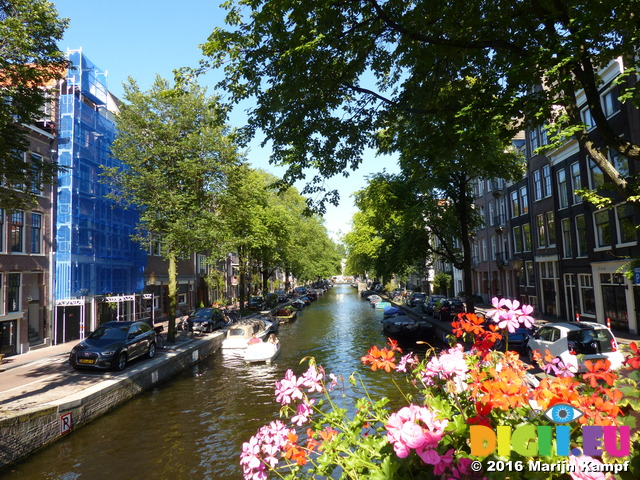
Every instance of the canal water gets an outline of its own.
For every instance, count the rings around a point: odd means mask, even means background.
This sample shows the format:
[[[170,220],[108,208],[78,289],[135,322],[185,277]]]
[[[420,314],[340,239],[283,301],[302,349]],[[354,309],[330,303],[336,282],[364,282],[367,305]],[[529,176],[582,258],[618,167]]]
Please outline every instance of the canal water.
[[[367,301],[361,299],[356,289],[348,285],[337,285],[301,312],[294,323],[281,325],[278,335],[282,345],[281,353],[272,365],[246,365],[240,357],[219,351],[188,371],[151,391],[143,393],[117,409],[33,456],[4,474],[3,478],[24,480],[39,479],[73,480],[128,479],[242,479],[239,458],[242,446],[262,425],[279,418],[279,406],[275,401],[274,384],[283,377],[287,369],[292,369],[298,374],[306,370],[307,364],[300,363],[303,358],[311,356],[330,373],[343,376],[347,385],[349,376],[356,371],[365,378],[372,396],[398,398],[397,392],[391,390],[386,372],[373,372],[362,364],[360,359],[372,345],[384,346],[386,340],[381,331],[382,312],[372,309]],[[351,392],[352,397],[361,397],[357,392]]]

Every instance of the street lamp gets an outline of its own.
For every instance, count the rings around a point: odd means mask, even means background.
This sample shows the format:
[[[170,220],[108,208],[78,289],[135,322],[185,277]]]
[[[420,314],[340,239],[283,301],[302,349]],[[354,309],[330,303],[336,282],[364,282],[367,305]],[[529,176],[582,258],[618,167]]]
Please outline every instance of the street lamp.
[[[515,277],[516,281],[515,280],[516,296],[519,301],[519,294],[520,274],[523,266],[523,262],[521,258],[517,257],[514,257],[511,261],[512,268],[515,273]]]

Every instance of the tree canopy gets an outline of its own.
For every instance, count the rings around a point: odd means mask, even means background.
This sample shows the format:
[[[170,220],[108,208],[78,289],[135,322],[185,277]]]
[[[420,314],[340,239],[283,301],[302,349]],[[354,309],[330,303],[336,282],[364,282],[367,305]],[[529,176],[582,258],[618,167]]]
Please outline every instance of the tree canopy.
[[[228,29],[216,28],[202,49],[208,60],[202,66],[224,67],[225,77],[221,83],[235,103],[252,96],[257,105],[250,109],[249,134],[261,129],[273,147],[272,162],[290,165],[286,177],[290,182],[302,177],[307,167],[318,167],[321,177],[342,173],[359,165],[364,147],[389,148],[402,152],[410,147],[400,133],[419,127],[423,134],[412,138],[423,146],[438,136],[444,139],[473,134],[476,144],[484,141],[482,128],[472,128],[486,119],[499,128],[493,133],[506,147],[514,133],[523,126],[548,125],[551,138],[559,141],[574,135],[625,198],[632,198],[638,185],[630,181],[606,158],[607,147],[631,159],[640,159],[640,147],[616,135],[600,105],[598,71],[620,57],[626,73],[618,78],[621,100],[638,102],[640,86],[629,79],[637,71],[640,0],[618,1],[561,0],[554,2],[499,0],[492,2],[408,0],[334,2],[325,0],[259,0],[254,2],[226,1]],[[602,138],[599,144],[589,135],[576,98],[579,91],[583,93]],[[321,188],[308,184],[307,192]]]
[[[33,197],[33,191],[36,183],[51,183],[57,172],[57,164],[39,156],[27,159],[24,154],[29,148],[27,132],[23,125],[33,125],[44,119],[43,108],[48,96],[55,87],[55,81],[62,77],[65,65],[65,57],[56,44],[61,38],[69,20],[60,18],[51,2],[40,0],[0,0],[0,89],[4,101],[0,101],[0,206],[9,209],[24,209]]]

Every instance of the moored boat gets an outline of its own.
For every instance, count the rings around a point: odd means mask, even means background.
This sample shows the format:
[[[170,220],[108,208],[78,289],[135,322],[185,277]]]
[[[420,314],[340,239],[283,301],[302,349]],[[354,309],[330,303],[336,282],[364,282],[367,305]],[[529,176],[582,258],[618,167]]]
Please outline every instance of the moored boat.
[[[297,310],[292,307],[284,307],[276,311],[275,317],[276,321],[280,323],[280,324],[284,323],[288,323],[294,321],[297,317]]]
[[[388,317],[382,320],[382,325],[384,334],[394,338],[418,340],[428,336],[432,334],[433,326],[431,323],[424,321],[414,319],[408,316],[403,316],[397,317]]]

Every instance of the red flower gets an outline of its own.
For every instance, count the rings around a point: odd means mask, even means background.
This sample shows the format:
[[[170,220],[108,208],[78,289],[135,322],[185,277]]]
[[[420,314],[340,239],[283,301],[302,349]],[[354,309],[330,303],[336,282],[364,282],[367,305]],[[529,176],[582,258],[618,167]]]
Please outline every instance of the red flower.
[[[588,371],[582,375],[585,381],[590,381],[591,388],[596,388],[598,385],[598,380],[602,380],[611,386],[618,376],[610,370],[611,362],[607,359],[602,360],[598,360],[594,363],[588,359],[584,364]]]
[[[640,369],[640,349],[635,342],[631,342],[629,346],[633,352],[633,355],[628,357],[625,361],[626,364],[635,369]]]

